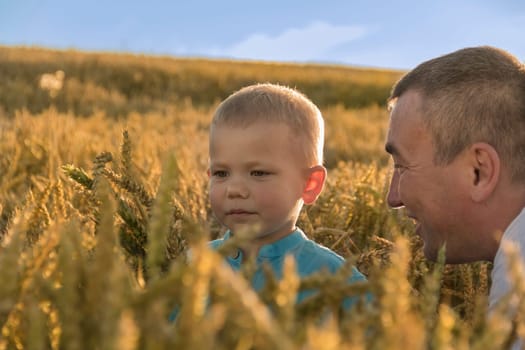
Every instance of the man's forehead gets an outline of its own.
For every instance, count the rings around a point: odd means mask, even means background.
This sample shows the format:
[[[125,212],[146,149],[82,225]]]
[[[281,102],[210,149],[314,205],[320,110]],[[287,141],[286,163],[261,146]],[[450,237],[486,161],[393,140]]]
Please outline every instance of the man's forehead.
[[[393,156],[400,158],[404,157],[405,148],[410,149],[420,137],[427,133],[422,120],[422,102],[420,93],[417,91],[407,91],[393,102],[393,106],[390,111],[390,115],[386,141],[384,150]]]
[[[390,123],[389,127],[395,127],[399,124],[403,125],[403,129],[408,124],[418,123],[422,122],[423,112],[423,99],[421,93],[416,90],[409,90],[393,101],[391,105],[389,121]]]

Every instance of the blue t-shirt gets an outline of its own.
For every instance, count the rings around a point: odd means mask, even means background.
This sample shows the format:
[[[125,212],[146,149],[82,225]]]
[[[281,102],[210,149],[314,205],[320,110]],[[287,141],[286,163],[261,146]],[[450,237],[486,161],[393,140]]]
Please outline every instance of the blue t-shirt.
[[[265,277],[261,266],[265,263],[269,264],[276,278],[281,280],[285,256],[292,255],[295,259],[297,272],[300,277],[305,277],[324,270],[330,273],[334,273],[345,264],[345,259],[333,251],[309,239],[301,229],[297,228],[294,232],[279,240],[261,247],[256,258],[256,264],[257,268],[252,280],[252,286],[257,291],[263,288],[265,281]],[[227,262],[235,271],[240,270],[243,259],[243,255],[240,250],[236,258],[226,257]],[[350,276],[349,283],[361,281],[366,281],[366,277],[354,267],[352,267],[352,275]],[[230,238],[230,230],[222,238],[214,240],[209,243],[213,249],[218,249],[226,240]],[[302,290],[298,293],[296,302],[299,303],[315,292],[308,290]],[[346,309],[359,300],[356,296],[355,298],[347,298],[343,304]]]

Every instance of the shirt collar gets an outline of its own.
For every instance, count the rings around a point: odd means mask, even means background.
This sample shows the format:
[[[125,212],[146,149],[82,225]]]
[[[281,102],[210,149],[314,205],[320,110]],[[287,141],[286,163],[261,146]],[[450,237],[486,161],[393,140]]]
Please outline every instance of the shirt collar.
[[[309,240],[304,233],[300,228],[296,228],[293,232],[277,241],[261,246],[259,250],[257,258],[260,259],[265,259],[282,256],[286,253],[307,240]],[[225,241],[231,237],[231,233],[228,229],[223,238]],[[242,258],[242,252],[239,252],[237,259]]]
[[[502,241],[508,241],[517,243],[521,242],[522,246],[525,246],[522,234],[522,227],[525,227],[525,208],[523,208],[519,215],[514,219],[504,232],[494,260],[494,264],[498,260],[503,259],[503,254],[504,256],[502,245]]]
[[[284,237],[279,240],[269,244],[263,245],[260,249],[258,254],[258,258],[270,258],[275,257],[282,256],[289,251],[303,242],[307,240],[307,238],[303,231],[297,228],[292,233]]]

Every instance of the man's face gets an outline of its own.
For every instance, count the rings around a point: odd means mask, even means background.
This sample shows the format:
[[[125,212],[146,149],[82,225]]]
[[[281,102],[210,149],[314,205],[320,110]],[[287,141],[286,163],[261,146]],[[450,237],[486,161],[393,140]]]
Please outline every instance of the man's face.
[[[448,165],[434,165],[434,148],[431,135],[426,129],[423,123],[422,98],[418,92],[409,90],[400,96],[392,110],[385,148],[391,154],[394,164],[394,169],[387,198],[388,205],[393,208],[405,208],[406,214],[416,222],[416,233],[423,239],[425,256],[431,260],[436,260],[440,248],[446,243],[446,261],[452,263],[458,263],[469,259],[469,251],[475,248],[475,238],[469,224],[467,183],[469,177],[465,173],[464,161],[461,154]]]

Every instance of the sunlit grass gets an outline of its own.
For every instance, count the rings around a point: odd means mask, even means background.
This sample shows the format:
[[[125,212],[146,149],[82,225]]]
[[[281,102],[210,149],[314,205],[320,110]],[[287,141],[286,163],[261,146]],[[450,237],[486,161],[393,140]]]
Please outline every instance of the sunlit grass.
[[[341,103],[321,108],[326,120],[326,145],[327,185],[316,204],[304,208],[298,223],[308,236],[341,254],[368,276],[369,282],[349,286],[344,271],[334,276],[319,274],[300,281],[294,273],[293,261],[287,261],[283,280],[277,281],[268,274],[269,286],[258,294],[249,287],[248,270],[238,275],[221,263],[221,253],[208,250],[206,241],[222,232],[210,213],[207,197],[207,128],[215,104],[201,105],[187,101],[163,104],[159,110],[132,110],[115,119],[104,108],[84,116],[52,107],[38,112],[21,109],[9,117],[0,118],[0,349],[405,349],[501,349],[525,329],[521,316],[511,323],[505,316],[507,304],[489,318],[485,317],[491,265],[482,263],[453,266],[428,263],[421,254],[421,243],[403,213],[390,210],[384,202],[391,168],[382,148],[388,114],[382,107],[372,106],[350,110]],[[373,293],[373,300],[344,313],[334,309],[344,296]],[[300,288],[317,288],[321,294],[299,305],[289,302]],[[98,96],[119,102],[116,91],[97,90]],[[523,277],[516,258],[510,272],[518,281]],[[79,94],[93,88],[89,83],[76,82]],[[169,315],[177,305],[180,309],[176,322],[169,322]],[[518,301],[525,292],[521,281],[517,289]],[[161,65],[160,61],[146,59],[144,64]],[[324,76],[334,82],[339,71]],[[125,57],[123,63],[138,63],[135,58]],[[101,63],[111,59],[121,58],[101,55]],[[48,62],[41,56],[33,62]],[[294,72],[307,75],[308,69]],[[521,300],[516,308],[524,309]]]

